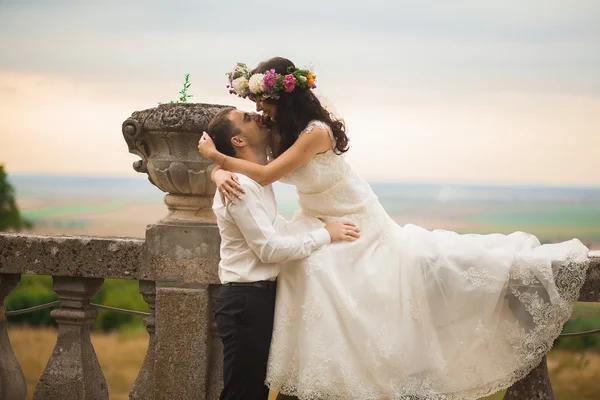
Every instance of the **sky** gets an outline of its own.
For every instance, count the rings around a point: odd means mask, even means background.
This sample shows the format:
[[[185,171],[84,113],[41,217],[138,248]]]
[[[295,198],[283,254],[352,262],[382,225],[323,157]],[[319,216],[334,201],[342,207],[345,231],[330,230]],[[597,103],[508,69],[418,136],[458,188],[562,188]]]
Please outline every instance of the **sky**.
[[[237,61],[253,65],[272,56],[288,57],[299,66],[311,66],[317,76],[317,94],[330,110],[345,120],[350,140],[349,162],[365,178],[377,181],[401,181],[600,186],[600,3],[596,0],[542,0],[371,1],[352,3],[348,0],[288,2],[254,1],[55,1],[0,0],[0,160],[10,173],[135,175],[131,165],[138,158],[128,153],[120,125],[132,112],[177,98],[185,73],[190,73],[192,101],[233,105],[253,111],[253,103],[227,94],[225,75]]]

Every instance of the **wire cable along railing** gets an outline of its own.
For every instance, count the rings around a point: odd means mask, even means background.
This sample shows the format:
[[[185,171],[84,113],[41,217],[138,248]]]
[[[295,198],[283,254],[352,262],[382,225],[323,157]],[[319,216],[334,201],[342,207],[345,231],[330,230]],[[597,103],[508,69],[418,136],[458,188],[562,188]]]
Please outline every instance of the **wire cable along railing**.
[[[31,307],[18,310],[7,311],[5,314],[8,316],[21,315],[58,306],[61,303],[58,300]],[[108,306],[92,303],[90,303],[91,306],[96,308],[103,309],[119,313],[135,315],[142,316],[150,316],[151,313],[134,310],[120,308]]]
[[[60,305],[60,300],[51,302],[24,309],[9,311],[6,312],[6,315],[9,316],[21,315],[37,311],[54,307]],[[135,315],[142,316],[149,316],[152,314],[145,312],[139,311],[107,306],[93,303],[89,304],[96,308],[103,309],[119,313]],[[600,333],[600,328],[597,329],[579,332],[562,333],[559,337],[575,337],[591,335]],[[600,314],[597,315],[600,317]]]

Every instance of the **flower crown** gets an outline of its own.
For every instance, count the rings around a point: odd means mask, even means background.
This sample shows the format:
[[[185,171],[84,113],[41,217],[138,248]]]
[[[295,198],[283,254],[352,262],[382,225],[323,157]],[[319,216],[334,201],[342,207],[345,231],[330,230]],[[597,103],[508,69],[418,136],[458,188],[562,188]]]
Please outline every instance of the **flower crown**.
[[[243,98],[250,96],[263,99],[279,99],[281,93],[290,93],[297,89],[312,89],[316,88],[315,81],[316,76],[311,71],[298,69],[289,66],[285,75],[276,73],[274,69],[269,70],[263,73],[252,74],[245,63],[237,63],[232,72],[227,73],[229,80],[228,88],[230,94],[234,94]]]

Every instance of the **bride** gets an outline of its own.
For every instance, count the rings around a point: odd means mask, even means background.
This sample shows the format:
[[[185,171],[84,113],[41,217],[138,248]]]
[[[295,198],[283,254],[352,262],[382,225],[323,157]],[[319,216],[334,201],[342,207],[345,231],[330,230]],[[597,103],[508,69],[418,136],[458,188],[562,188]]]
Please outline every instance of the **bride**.
[[[230,171],[244,174],[265,186],[277,180],[296,185],[300,208],[289,227],[291,233],[314,229],[334,220],[349,219],[361,228],[361,240],[327,246],[283,269],[279,275],[274,329],[266,382],[271,389],[303,399],[476,399],[506,388],[529,373],[549,350],[569,317],[586,275],[588,249],[578,240],[541,245],[537,238],[526,233],[478,235],[439,230],[429,231],[414,225],[400,226],[389,217],[368,184],[353,171],[341,155],[349,148],[344,124],[326,111],[312,92],[315,77],[310,71],[298,69],[288,59],[274,58],[261,63],[253,72],[240,63],[230,75],[230,92],[253,100],[272,125],[270,164],[264,166],[225,156],[217,151],[209,136],[204,134],[199,146],[200,153],[222,167],[214,174],[218,187],[229,195],[242,196]]]

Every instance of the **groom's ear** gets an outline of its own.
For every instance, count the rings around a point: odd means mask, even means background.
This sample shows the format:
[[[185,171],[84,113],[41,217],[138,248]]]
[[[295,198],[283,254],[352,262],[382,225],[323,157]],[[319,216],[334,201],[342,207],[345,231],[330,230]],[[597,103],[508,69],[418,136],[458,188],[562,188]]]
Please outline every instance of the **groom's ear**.
[[[243,147],[247,145],[247,143],[244,138],[240,135],[236,135],[231,138],[231,142],[234,147],[234,148],[238,148]]]

